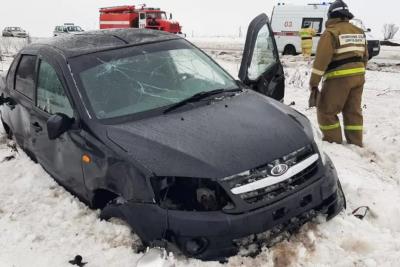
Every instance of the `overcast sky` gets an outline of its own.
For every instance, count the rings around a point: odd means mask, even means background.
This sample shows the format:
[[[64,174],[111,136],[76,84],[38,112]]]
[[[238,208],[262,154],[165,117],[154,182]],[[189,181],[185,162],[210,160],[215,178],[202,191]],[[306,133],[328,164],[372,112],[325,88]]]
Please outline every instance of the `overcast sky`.
[[[285,1],[250,0],[244,1],[220,0],[147,0],[136,1],[120,0],[39,0],[35,1],[25,0],[1,0],[0,11],[0,28],[7,26],[22,26],[34,36],[51,36],[55,25],[70,22],[81,25],[85,30],[98,29],[98,8],[103,7],[139,3],[145,3],[149,6],[159,7],[168,12],[173,13],[175,19],[181,22],[184,32],[191,36],[193,32],[195,36],[226,35],[237,35],[241,26],[244,30],[252,18],[263,12],[270,16],[274,4]],[[384,23],[395,23],[400,25],[400,0],[382,0],[378,1],[366,0],[346,0],[353,14],[363,20],[365,25],[373,30],[376,37],[381,37],[381,30]],[[287,0],[286,3],[300,4],[309,3],[320,3],[324,1]],[[397,38],[400,38],[399,32]]]

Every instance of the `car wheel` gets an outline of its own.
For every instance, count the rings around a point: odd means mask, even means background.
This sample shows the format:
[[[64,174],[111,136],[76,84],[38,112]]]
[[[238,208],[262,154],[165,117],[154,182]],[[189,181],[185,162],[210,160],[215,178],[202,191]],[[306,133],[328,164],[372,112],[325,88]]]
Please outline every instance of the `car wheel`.
[[[293,55],[293,56],[297,55],[296,48],[292,45],[286,45],[283,52],[283,55]]]

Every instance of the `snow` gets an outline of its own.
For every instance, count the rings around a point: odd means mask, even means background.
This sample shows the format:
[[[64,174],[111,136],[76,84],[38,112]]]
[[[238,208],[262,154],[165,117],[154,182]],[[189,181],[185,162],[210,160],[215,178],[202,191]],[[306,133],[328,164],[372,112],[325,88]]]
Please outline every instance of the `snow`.
[[[324,144],[325,149],[335,164],[347,198],[348,209],[327,223],[322,217],[304,226],[299,233],[271,248],[264,248],[262,253],[255,258],[233,257],[225,265],[231,267],[246,266],[250,267],[263,266],[400,266],[400,161],[398,156],[400,152],[400,67],[384,54],[371,64],[368,69],[363,101],[363,109],[365,117],[365,149],[349,145]],[[21,151],[15,152],[10,146],[10,142],[5,137],[4,130],[0,130],[0,266],[72,266],[67,262],[79,254],[89,263],[85,266],[135,266],[143,254],[135,253],[131,244],[137,244],[137,237],[130,232],[129,228],[119,221],[105,222],[98,219],[99,212],[91,210],[57,184],[52,179],[39,165],[34,163]],[[315,109],[308,109],[308,82],[311,65],[299,57],[283,57],[287,85],[285,102],[305,114],[317,127]],[[206,51],[235,77],[239,69],[240,55],[238,48],[242,42],[235,40],[223,40],[219,39],[215,42],[210,38],[206,40],[191,40],[200,46],[206,46]],[[177,267],[223,266],[217,262],[204,263],[200,261],[171,256],[168,261]],[[366,205],[372,209],[364,220],[356,219],[351,213],[355,208]],[[9,156],[15,156],[10,161],[2,160]],[[399,56],[400,52],[394,51],[393,56]],[[4,68],[11,61],[7,59]]]

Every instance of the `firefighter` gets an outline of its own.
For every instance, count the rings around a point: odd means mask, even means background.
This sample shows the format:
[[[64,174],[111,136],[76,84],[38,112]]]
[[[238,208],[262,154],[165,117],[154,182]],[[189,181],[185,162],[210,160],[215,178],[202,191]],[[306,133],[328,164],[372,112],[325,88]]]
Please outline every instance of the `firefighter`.
[[[323,80],[322,87],[318,97],[317,106],[317,115],[320,128],[323,133],[324,140],[329,142],[342,143],[342,134],[341,127],[338,116],[339,112],[343,114],[344,127],[344,131],[347,142],[362,147],[363,145],[363,119],[361,106],[361,102],[365,77],[365,70],[368,59],[368,51],[364,31],[348,22],[354,17],[349,10],[347,5],[341,0],[336,0],[330,7],[328,13],[328,19],[325,32],[321,36],[317,49],[316,56],[313,66],[310,82],[310,87],[312,91],[318,90],[321,79]]]
[[[304,27],[300,30],[301,44],[303,57],[308,58],[310,58],[312,53],[313,42],[313,38],[316,34],[316,32],[312,27],[311,23],[307,21],[304,23]]]

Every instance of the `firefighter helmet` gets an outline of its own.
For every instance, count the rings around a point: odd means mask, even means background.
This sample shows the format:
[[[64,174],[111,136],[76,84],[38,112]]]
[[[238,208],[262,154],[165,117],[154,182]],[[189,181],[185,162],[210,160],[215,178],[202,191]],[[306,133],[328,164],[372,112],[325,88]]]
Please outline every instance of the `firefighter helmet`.
[[[328,15],[328,17],[329,19],[334,18],[340,18],[344,17],[349,19],[353,19],[354,17],[354,15],[350,12],[348,7],[346,3],[345,3],[341,0],[337,0],[331,4],[329,8]]]

